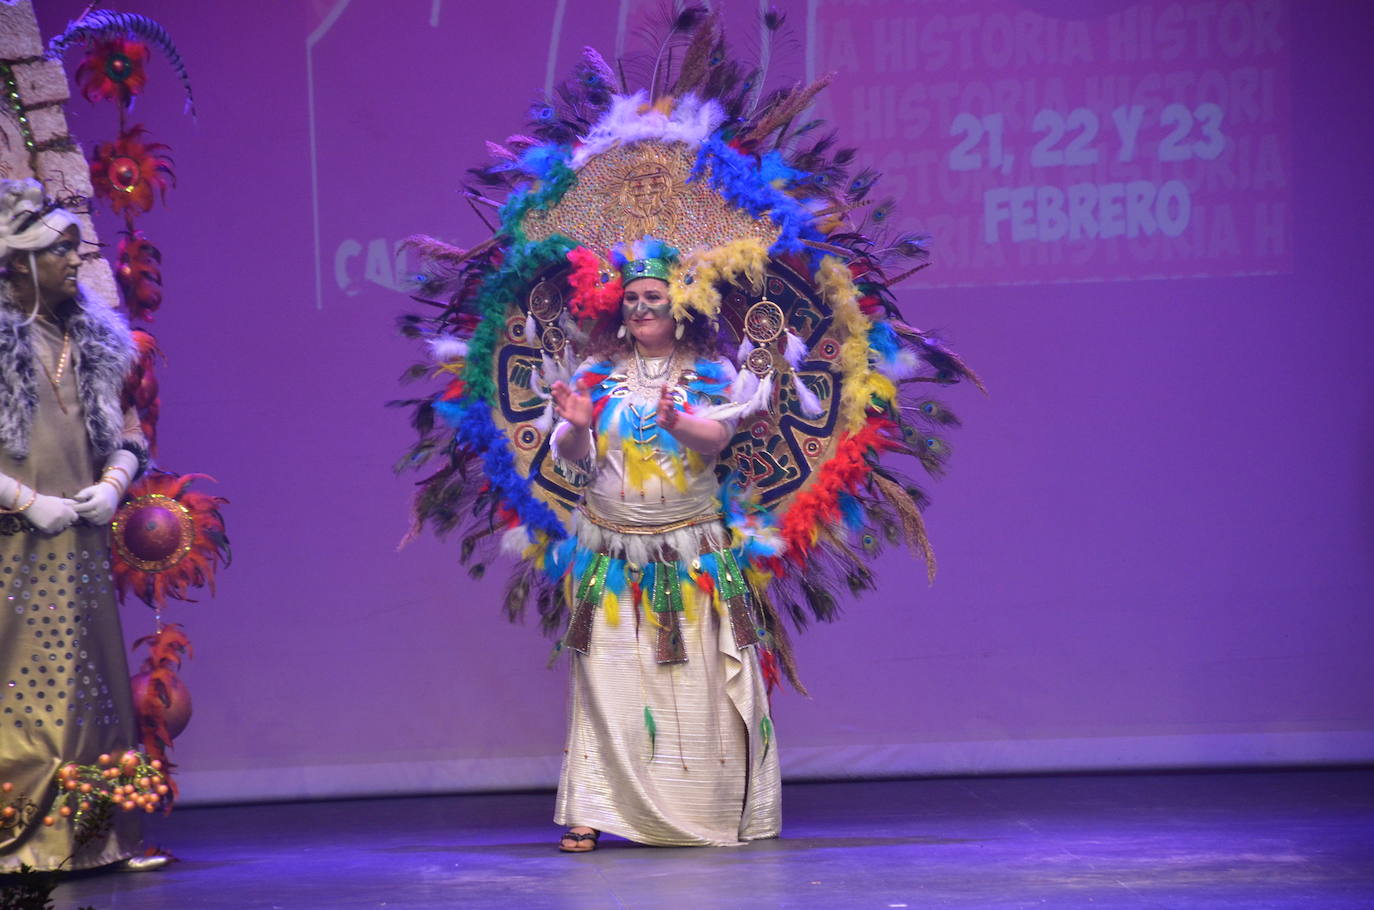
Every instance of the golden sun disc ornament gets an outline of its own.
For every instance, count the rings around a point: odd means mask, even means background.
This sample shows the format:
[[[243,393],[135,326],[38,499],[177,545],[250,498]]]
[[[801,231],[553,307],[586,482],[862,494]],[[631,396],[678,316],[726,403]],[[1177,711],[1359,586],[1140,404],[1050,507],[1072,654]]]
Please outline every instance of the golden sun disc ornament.
[[[169,599],[188,600],[192,588],[209,587],[213,594],[216,567],[230,563],[229,545],[219,508],[228,500],[189,488],[196,480],[214,480],[203,474],[178,475],[152,470],[131,487],[128,499],[112,521],[112,570],[120,600],[131,590],[150,607],[161,610]]]
[[[159,572],[173,567],[190,553],[195,537],[194,519],[186,506],[174,499],[159,493],[149,493],[128,501],[119,511],[112,523],[113,543],[118,555],[142,572]]]

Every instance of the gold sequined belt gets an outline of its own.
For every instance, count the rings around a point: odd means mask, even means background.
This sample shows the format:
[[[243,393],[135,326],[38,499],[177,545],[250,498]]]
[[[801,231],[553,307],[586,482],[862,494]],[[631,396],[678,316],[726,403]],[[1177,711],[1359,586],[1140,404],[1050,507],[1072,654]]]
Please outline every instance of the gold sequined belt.
[[[627,525],[616,523],[594,513],[583,504],[580,509],[582,515],[593,524],[610,531],[623,534],[646,535],[663,534],[686,528],[704,524],[721,522],[721,516],[717,513],[711,513],[662,525]]]

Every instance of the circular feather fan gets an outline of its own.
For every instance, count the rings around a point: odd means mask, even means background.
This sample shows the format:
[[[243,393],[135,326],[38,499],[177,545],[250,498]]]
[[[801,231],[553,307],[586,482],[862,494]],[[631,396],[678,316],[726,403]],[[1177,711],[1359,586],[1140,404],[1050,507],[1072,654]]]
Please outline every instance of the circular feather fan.
[[[469,198],[499,207],[500,222],[491,238],[467,250],[421,235],[408,241],[426,263],[415,298],[435,305],[433,312],[402,317],[402,332],[427,344],[431,358],[408,371],[409,379],[439,379],[442,390],[407,401],[419,439],[397,467],[430,471],[417,487],[414,530],[462,531],[461,557],[480,575],[496,542],[523,528],[520,558],[529,561],[566,535],[568,515],[579,499],[579,478],[561,475],[547,448],[553,416],[548,388],[571,375],[583,355],[618,320],[619,280],[607,262],[612,246],[654,238],[679,250],[668,280],[675,318],[709,324],[720,352],[740,374],[730,387],[738,428],[721,460],[724,517],[733,528],[762,523],[781,532],[782,552],[749,563],[757,596],[774,601],[799,624],[838,615],[837,591],[872,587],[867,561],[884,543],[904,542],[935,570],[921,512],[926,494],[882,456],[906,455],[931,475],[942,471],[949,449],[943,433],[958,422],[942,402],[915,392],[977,378],[937,339],[901,321],[890,287],[925,265],[924,237],[887,232],[890,201],[868,210],[875,172],[847,173],[854,156],[805,115],[811,100],[830,79],[764,94],[764,75],[730,59],[715,16],[703,14],[663,40],[682,44],[676,73],[655,62],[645,91],[633,92],[591,48],[553,103],[534,108],[529,132],[489,145],[492,163],[475,171]],[[556,583],[518,570],[507,595],[506,610],[516,617],[532,599],[550,631],[564,618]]]

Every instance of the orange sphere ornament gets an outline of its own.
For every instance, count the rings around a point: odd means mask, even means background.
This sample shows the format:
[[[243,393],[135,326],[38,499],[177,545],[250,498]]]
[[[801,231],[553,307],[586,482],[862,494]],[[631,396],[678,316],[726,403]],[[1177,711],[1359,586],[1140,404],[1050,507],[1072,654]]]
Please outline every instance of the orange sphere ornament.
[[[148,704],[147,698],[157,699],[163,703],[163,718],[169,735],[174,738],[180,735],[189,723],[192,711],[192,702],[189,690],[179,677],[172,675],[161,675],[158,681],[160,691],[149,691],[155,684],[150,671],[136,674],[131,680],[132,692],[135,706]],[[155,759],[151,765],[155,768],[159,768],[161,763]]]

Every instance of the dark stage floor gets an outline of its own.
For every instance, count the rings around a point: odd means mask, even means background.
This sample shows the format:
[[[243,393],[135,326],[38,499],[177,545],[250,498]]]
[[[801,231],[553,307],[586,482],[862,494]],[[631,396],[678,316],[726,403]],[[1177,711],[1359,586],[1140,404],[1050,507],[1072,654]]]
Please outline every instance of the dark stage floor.
[[[551,794],[485,795],[181,810],[152,830],[152,837],[178,854],[183,861],[159,873],[90,876],[67,882],[56,893],[57,910],[92,904],[99,910],[269,910],[346,910],[350,908],[899,908],[1323,908],[1374,908],[1374,771],[1295,772],[996,778],[800,785],[786,787],[784,839],[735,848],[653,849],[609,837],[595,854],[574,857],[555,852]]]

